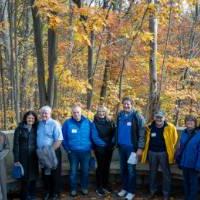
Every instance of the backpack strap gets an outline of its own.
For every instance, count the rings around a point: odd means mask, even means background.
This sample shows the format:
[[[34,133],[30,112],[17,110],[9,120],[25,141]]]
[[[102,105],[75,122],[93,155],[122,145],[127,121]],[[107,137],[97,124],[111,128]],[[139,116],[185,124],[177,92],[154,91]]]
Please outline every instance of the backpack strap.
[[[133,111],[132,124],[132,143],[134,148],[134,152],[136,152],[138,147],[138,137],[139,139],[138,126],[139,126],[138,123],[138,119],[136,115],[137,115],[137,111],[135,111],[134,113]]]

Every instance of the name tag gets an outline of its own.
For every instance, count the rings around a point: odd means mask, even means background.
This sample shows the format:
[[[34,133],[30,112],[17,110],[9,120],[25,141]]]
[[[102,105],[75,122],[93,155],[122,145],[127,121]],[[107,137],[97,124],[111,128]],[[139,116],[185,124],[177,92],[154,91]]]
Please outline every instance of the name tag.
[[[127,126],[132,126],[132,122],[127,122]]]
[[[154,133],[151,133],[151,137],[156,137],[156,133],[152,132]]]
[[[72,133],[75,133],[73,134],[77,133],[77,129],[72,129]]]

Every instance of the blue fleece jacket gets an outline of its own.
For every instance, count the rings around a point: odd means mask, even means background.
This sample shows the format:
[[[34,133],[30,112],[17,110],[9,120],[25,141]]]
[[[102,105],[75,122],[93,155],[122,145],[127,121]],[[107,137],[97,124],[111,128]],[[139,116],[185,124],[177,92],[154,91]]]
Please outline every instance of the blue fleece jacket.
[[[185,148],[182,155],[180,165],[180,167],[184,168],[188,168],[198,170],[200,170],[200,130],[195,130],[197,131],[193,137],[189,142]],[[180,140],[180,147],[182,148],[190,136],[190,132],[189,134],[186,129],[182,132]]]
[[[86,151],[91,150],[92,145],[91,138],[91,123],[86,117],[82,116],[80,121],[76,121],[75,119],[71,118],[66,120],[63,125],[62,127],[63,137],[64,137],[63,144],[64,149],[67,151],[73,150],[78,151]]]

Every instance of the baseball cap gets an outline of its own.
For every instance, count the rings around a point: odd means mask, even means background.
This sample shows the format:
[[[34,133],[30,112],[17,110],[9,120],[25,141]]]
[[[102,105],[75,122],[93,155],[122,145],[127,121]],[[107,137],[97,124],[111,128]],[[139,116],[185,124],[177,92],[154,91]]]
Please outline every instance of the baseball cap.
[[[154,113],[155,118],[156,117],[164,117],[165,115],[164,111],[160,110]]]

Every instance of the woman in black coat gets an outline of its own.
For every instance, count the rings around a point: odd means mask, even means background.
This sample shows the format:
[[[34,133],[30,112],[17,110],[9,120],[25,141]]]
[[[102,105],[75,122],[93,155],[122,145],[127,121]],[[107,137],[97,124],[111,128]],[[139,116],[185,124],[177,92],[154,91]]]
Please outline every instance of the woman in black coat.
[[[98,196],[104,196],[105,194],[106,193],[111,192],[111,188],[109,184],[109,175],[110,167],[112,156],[114,144],[113,140],[115,131],[115,126],[114,122],[107,117],[107,108],[103,106],[99,106],[97,110],[97,113],[94,118],[93,124],[94,128],[92,132],[92,137],[95,148],[95,154],[97,162],[96,178],[96,182],[97,186],[96,192]]]
[[[23,117],[23,121],[19,124],[15,131],[14,136],[13,152],[14,156],[14,164],[17,165],[21,164],[24,170],[24,175],[21,179],[21,191],[20,195],[21,195],[20,199],[23,200],[31,200],[35,198],[35,194],[36,180],[38,176],[38,161],[36,153],[36,144],[37,122],[37,117],[36,113],[32,111],[28,111]]]

